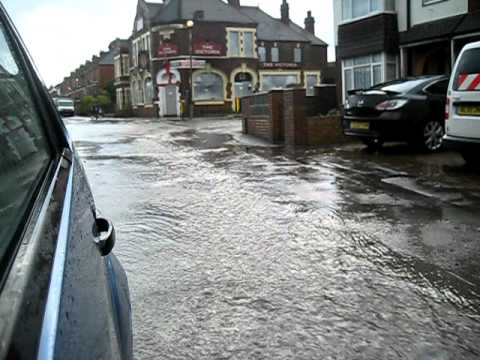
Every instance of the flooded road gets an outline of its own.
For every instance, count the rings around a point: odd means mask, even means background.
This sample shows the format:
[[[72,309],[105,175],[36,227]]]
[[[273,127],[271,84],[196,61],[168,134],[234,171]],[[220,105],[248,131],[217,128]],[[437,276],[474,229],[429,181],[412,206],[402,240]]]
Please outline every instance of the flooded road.
[[[132,297],[136,359],[480,359],[480,243],[479,238],[480,176],[464,168],[461,158],[451,154],[418,155],[401,146],[391,147],[378,154],[367,154],[358,146],[312,150],[293,150],[269,146],[240,134],[240,123],[232,120],[183,123],[137,120],[91,122],[82,118],[68,121],[68,127],[84,162],[99,209],[115,222],[117,230],[116,252],[128,273]]]

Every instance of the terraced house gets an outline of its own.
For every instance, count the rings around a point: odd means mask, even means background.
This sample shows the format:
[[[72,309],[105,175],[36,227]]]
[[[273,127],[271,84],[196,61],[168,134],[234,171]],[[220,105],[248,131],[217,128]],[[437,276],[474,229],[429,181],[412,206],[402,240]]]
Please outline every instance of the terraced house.
[[[292,22],[289,15],[289,5],[286,0],[279,2],[281,18],[274,18],[257,7],[243,6],[239,0],[166,0],[162,3],[150,3],[139,0],[131,39],[130,78],[132,105],[137,116],[178,116],[188,111],[191,103],[196,116],[230,112],[235,110],[237,98],[257,91],[294,86],[301,86],[311,89],[322,82],[322,71],[327,65],[327,44],[315,36],[315,21],[311,13],[307,15],[304,28]]]
[[[337,64],[339,74],[340,96],[344,99],[349,90],[369,87],[377,83],[391,80],[400,76],[417,75],[449,74],[460,51],[466,43],[480,40],[480,0],[333,0],[336,36]]]

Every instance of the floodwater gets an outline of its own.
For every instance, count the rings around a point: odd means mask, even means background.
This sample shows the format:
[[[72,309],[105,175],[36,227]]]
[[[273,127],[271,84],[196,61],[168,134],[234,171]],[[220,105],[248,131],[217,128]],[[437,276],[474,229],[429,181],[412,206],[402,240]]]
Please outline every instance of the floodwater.
[[[460,158],[453,154],[417,155],[400,146],[392,147],[379,154],[367,154],[358,146],[312,150],[294,150],[269,146],[240,134],[240,123],[234,120],[181,122],[168,122],[145,120],[105,120],[94,122],[84,119],[68,120],[69,130],[84,161],[98,206],[104,215],[116,223],[118,241],[115,251],[128,273],[132,297],[136,359],[480,359],[480,243],[479,238],[480,176],[464,168]]]

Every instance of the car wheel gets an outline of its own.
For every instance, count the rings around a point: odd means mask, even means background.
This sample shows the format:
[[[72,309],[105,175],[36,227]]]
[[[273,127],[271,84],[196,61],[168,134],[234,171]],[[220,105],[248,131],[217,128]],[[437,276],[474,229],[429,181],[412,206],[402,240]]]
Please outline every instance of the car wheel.
[[[444,126],[440,122],[436,121],[429,121],[424,125],[423,130],[423,141],[422,146],[423,144],[424,149],[430,152],[434,152],[440,150],[443,144],[443,138],[445,134]]]
[[[368,150],[372,151],[376,151],[382,148],[383,144],[383,140],[378,138],[361,138],[361,141],[367,146]]]

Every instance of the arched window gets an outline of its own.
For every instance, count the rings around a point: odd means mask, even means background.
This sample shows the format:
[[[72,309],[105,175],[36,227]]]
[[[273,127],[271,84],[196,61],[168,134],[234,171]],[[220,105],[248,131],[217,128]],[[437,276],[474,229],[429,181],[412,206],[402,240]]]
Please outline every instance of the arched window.
[[[152,104],[154,96],[154,92],[152,79],[151,78],[147,78],[145,81],[145,103],[148,104]]]
[[[202,72],[194,75],[193,83],[194,87],[194,100],[201,101],[223,101],[225,97],[224,81],[221,75],[211,72]]]

